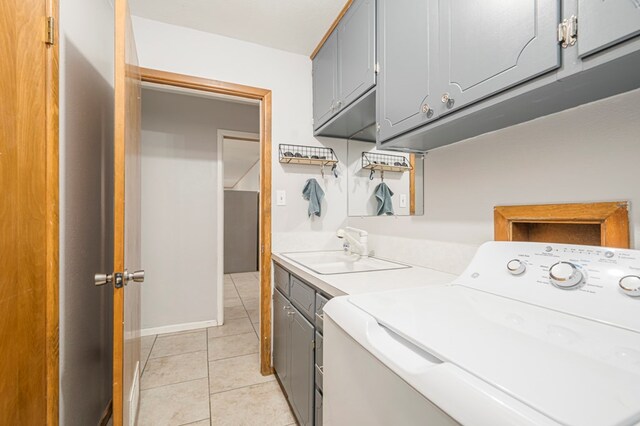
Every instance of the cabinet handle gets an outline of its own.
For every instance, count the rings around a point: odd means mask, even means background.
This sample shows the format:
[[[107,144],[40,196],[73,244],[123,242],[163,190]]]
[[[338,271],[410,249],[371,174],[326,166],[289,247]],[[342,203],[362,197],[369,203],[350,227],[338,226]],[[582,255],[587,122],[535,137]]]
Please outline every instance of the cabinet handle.
[[[324,313],[322,314],[315,313],[315,315],[319,320],[323,321],[324,319]]]
[[[291,316],[295,315],[295,311],[290,311],[286,314],[289,316]]]
[[[342,101],[337,101],[336,108],[340,108],[342,104]]]
[[[426,114],[428,118],[431,118],[433,115],[433,109],[428,105],[430,104],[426,103],[424,104],[423,104],[421,109],[422,113]]]
[[[449,108],[453,107],[454,103],[455,102],[453,98],[451,98],[449,93],[445,92],[441,97],[441,102],[447,105],[445,106],[448,108]]]

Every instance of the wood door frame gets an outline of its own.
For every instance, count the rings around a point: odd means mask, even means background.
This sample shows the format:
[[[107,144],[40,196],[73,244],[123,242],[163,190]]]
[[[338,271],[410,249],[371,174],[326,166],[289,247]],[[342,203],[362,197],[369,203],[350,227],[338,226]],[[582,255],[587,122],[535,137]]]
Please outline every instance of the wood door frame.
[[[217,324],[221,326],[224,322],[224,190],[224,152],[223,145],[225,139],[248,141],[260,143],[260,135],[256,133],[217,129],[217,157],[221,164],[217,169],[217,179],[222,185],[218,184],[216,189],[217,219],[217,251],[218,255],[216,260],[217,266],[217,307],[218,311],[217,318]]]
[[[260,370],[263,375],[269,375],[273,373],[271,362],[271,251],[271,194],[272,190],[271,179],[272,167],[271,163],[272,141],[271,137],[272,121],[272,94],[271,90],[205,78],[140,67],[142,82],[152,83],[189,89],[256,100],[260,101],[260,182],[259,245],[261,253],[260,265]]]
[[[46,288],[45,309],[45,316],[46,340],[45,344],[46,358],[46,424],[51,426],[59,424],[59,264],[60,241],[59,236],[59,30],[59,0],[46,0],[46,15],[54,19],[53,36],[53,44],[46,44],[46,87],[44,100],[46,113],[46,209],[45,215],[46,225],[46,240],[45,245],[46,267],[45,284]]]

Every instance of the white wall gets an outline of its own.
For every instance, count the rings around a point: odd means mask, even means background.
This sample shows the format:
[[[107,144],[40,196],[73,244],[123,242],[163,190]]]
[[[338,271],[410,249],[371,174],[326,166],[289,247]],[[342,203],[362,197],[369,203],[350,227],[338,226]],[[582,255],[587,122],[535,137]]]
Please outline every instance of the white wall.
[[[113,74],[114,64],[113,9],[109,0],[60,0],[60,12],[60,121],[59,153],[60,157],[60,313],[59,334],[60,390],[59,423],[63,425],[89,425],[98,423],[111,398],[112,390],[112,286],[95,287],[92,279],[95,273],[112,271],[113,237],[112,199],[113,195]]]
[[[312,136],[312,102],[311,61],[308,57],[212,34],[141,18],[134,17],[133,23],[141,66],[151,68],[259,87],[272,90],[273,192],[273,247],[275,251],[305,248],[339,247],[339,241],[334,237],[335,230],[346,223],[346,180],[343,175],[340,179],[328,178],[322,179],[318,168],[306,166],[283,165],[278,162],[278,144],[321,145],[320,141]],[[305,181],[311,177],[317,178],[326,193],[322,218],[308,218],[307,213],[307,202],[302,199],[301,192]],[[346,161],[346,143],[342,140],[323,139],[323,143],[335,149],[342,162]],[[277,190],[287,190],[287,206],[276,206],[275,198]]]
[[[260,162],[258,161],[230,190],[248,191],[252,191],[259,192],[260,188]]]
[[[378,254],[394,258],[410,259],[415,263],[448,269],[452,272],[460,272],[478,245],[493,238],[493,206],[500,205],[585,202],[631,200],[630,222],[632,246],[637,247],[640,236],[640,181],[640,89],[478,137],[430,152],[425,158],[425,215],[420,217],[384,218],[349,218],[349,225],[368,229],[372,234],[371,244]]]
[[[173,327],[196,322],[213,321],[217,318],[217,250],[217,186],[224,184],[217,181],[217,171],[222,159],[217,158],[217,129],[253,132],[259,131],[259,112],[256,106],[144,89],[142,97],[142,262],[147,272],[146,282],[142,289],[142,325],[143,333],[162,327]]]

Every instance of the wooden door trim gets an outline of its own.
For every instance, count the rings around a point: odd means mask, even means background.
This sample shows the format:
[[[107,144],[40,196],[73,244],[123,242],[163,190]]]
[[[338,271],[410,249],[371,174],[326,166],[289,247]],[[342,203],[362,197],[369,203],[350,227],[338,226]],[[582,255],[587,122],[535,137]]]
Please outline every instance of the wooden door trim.
[[[46,216],[46,268],[45,277],[46,283],[45,316],[46,340],[45,344],[46,358],[46,424],[51,426],[59,424],[59,267],[59,108],[59,38],[58,25],[54,25],[54,44],[46,45],[46,87],[45,94],[46,122]],[[55,23],[59,22],[59,0],[46,0],[47,15],[54,18]]]
[[[510,206],[495,206],[494,211],[494,240],[499,241],[514,241],[513,229],[515,223],[545,223],[568,224],[601,224],[601,245],[610,247],[623,248],[630,248],[628,214],[628,202],[624,201],[612,202],[563,204],[528,205]]]
[[[259,244],[261,253],[260,260],[260,368],[263,375],[273,374],[271,363],[271,253],[271,197],[272,187],[271,183],[272,125],[272,94],[271,90],[205,78],[146,68],[140,68],[142,81],[153,83],[185,88],[219,94],[230,95],[248,99],[260,100],[260,205]]]
[[[337,26],[353,2],[353,0],[347,0],[347,1],[325,34],[311,54],[309,59],[313,60],[326,41]]]

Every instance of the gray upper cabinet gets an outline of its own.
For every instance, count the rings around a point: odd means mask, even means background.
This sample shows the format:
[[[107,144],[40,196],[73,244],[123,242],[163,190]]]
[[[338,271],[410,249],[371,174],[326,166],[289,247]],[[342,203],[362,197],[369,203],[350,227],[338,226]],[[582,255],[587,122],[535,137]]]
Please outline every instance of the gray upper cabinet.
[[[338,35],[338,97],[336,105],[338,109],[348,105],[357,99],[375,85],[375,0],[355,0],[337,26]]]
[[[301,425],[312,425],[314,417],[313,405],[314,401],[314,341],[315,331],[313,325],[306,320],[303,315],[296,310],[294,314],[291,323],[291,330],[290,339],[291,349],[289,362],[290,382],[291,390],[289,393],[289,399],[296,413]]]
[[[338,47],[338,38],[337,31],[334,31],[326,41],[313,60],[312,67],[313,79],[313,101],[314,129],[316,129],[329,120],[334,113],[338,87],[337,69]]]
[[[557,27],[560,20],[560,0],[491,1],[464,0],[446,1],[440,0],[439,5],[439,66],[438,81],[439,114],[445,114],[543,74],[560,66],[560,48],[557,38]]]
[[[396,0],[392,1],[378,0],[378,61],[381,67],[376,89],[377,105],[376,112],[379,129],[378,140],[386,140],[425,123],[436,118],[434,108],[439,100],[434,98],[432,85],[437,63],[438,40],[437,21],[438,0]]]
[[[578,42],[578,56],[584,57],[640,34],[640,0],[578,0],[578,25],[579,29]]]
[[[358,105],[357,101],[374,87],[376,83],[375,64],[375,33],[375,0],[354,0],[352,4],[314,58],[312,65],[314,130],[317,130],[352,105]],[[325,136],[336,136],[331,133]],[[317,135],[326,135],[321,132]]]
[[[273,361],[275,370],[287,394],[290,394],[289,365],[289,361],[288,357],[289,353],[290,317],[288,314],[291,310],[290,302],[277,290],[274,293],[273,316],[274,320],[273,343]]]

